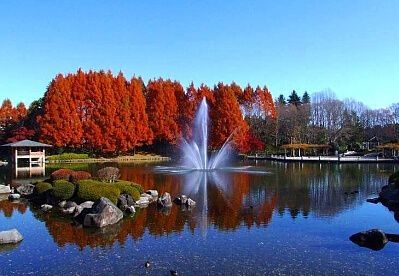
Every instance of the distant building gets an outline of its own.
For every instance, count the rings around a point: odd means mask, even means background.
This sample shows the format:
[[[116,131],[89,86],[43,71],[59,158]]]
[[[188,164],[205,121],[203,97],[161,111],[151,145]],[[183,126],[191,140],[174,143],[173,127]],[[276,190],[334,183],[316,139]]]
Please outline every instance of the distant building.
[[[367,141],[363,142],[363,149],[370,151],[376,149],[379,145],[380,147],[380,139],[376,136],[373,137]]]

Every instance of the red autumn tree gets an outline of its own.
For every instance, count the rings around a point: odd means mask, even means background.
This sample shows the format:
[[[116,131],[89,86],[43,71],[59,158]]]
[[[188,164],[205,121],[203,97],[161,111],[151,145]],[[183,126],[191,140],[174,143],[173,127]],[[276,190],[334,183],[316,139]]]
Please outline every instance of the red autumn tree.
[[[23,126],[27,113],[27,109],[23,103],[19,103],[16,107],[13,107],[12,103],[9,99],[5,99],[0,108],[0,141],[4,141],[9,142],[11,137],[14,142],[17,136],[16,131]],[[24,135],[19,137],[25,137]]]
[[[127,81],[121,72],[114,78],[113,77],[112,88],[116,103],[118,103],[116,110],[116,115],[114,121],[114,131],[113,135],[116,139],[116,146],[117,151],[121,152],[125,152],[129,150],[133,147],[132,142],[133,136],[136,134],[131,132],[133,128],[132,119],[132,113],[129,94],[128,89],[128,85]]]
[[[72,82],[72,76],[63,77],[60,73],[50,84],[47,90],[44,105],[43,115],[38,118],[38,123],[39,121],[41,135],[40,140],[46,143],[50,143],[58,147],[69,147],[73,148],[77,146],[81,139],[82,134],[82,130],[79,126],[79,119],[74,101],[71,94]]]
[[[177,123],[178,113],[178,109],[173,82],[169,80],[158,79],[149,81],[147,88],[147,92],[146,96],[147,102],[147,112],[149,119],[149,124],[156,140],[160,142],[168,142],[172,144],[176,144],[180,135],[179,127]]]
[[[247,143],[246,139],[248,130],[248,126],[242,115],[239,104],[233,89],[228,85],[224,85],[223,83],[219,83],[214,89],[215,102],[211,109],[211,145],[213,148],[217,148],[221,147],[228,137],[232,134],[233,141],[236,148],[240,150],[245,148]]]
[[[134,148],[140,146],[144,144],[151,144],[153,138],[153,134],[149,126],[149,122],[148,117],[146,111],[146,101],[144,93],[145,86],[141,78],[133,77],[130,82],[128,88],[129,102],[131,114],[130,113],[131,118],[130,123],[131,129],[128,129],[130,136],[130,148]]]
[[[253,113],[254,109],[254,104],[255,100],[254,93],[254,89],[248,84],[243,90],[243,92],[239,95],[238,100],[240,104],[242,110],[245,117],[251,117]]]
[[[11,124],[15,121],[15,110],[12,105],[11,101],[9,99],[5,99],[2,104],[0,108],[0,130],[3,131]]]
[[[100,115],[98,107],[101,103],[102,97],[101,98],[99,74],[90,70],[86,75],[86,85],[84,102],[83,123],[84,139],[86,148],[92,151],[100,151],[99,146],[98,139],[102,139],[102,135],[101,128],[97,121],[97,119]]]
[[[191,132],[193,116],[193,104],[190,98],[191,95],[188,93],[186,93],[182,85],[178,82],[174,80],[173,84],[178,110],[177,122],[181,133],[185,138],[191,137]]]
[[[254,102],[256,106],[257,111],[257,115],[260,117],[268,117],[275,118],[276,116],[276,110],[274,102],[271,94],[266,86],[263,89],[258,86],[255,91],[254,95],[255,99]]]

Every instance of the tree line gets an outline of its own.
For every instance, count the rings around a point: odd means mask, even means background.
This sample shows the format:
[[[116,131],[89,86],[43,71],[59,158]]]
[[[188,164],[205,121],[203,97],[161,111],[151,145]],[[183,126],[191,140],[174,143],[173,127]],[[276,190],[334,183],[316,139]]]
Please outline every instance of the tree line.
[[[267,87],[258,87],[254,88],[249,85],[243,89],[234,82],[230,84],[219,83],[213,87],[203,84],[196,88],[193,83],[185,89],[180,82],[162,78],[149,80],[146,85],[141,78],[135,76],[128,80],[122,73],[114,75],[109,71],[85,71],[79,70],[75,73],[65,75],[59,74],[51,81],[43,97],[33,102],[27,110],[22,102],[14,108],[9,100],[5,100],[0,109],[0,142],[11,142],[23,139],[36,139],[53,145],[60,149],[74,151],[86,151],[102,154],[127,153],[141,147],[149,147],[154,150],[177,146],[181,137],[190,138],[192,133],[192,123],[198,104],[205,97],[210,107],[210,148],[219,148],[234,131],[233,141],[236,148],[242,152],[262,149],[264,145],[251,129],[246,119],[257,116],[274,118],[276,111],[272,96]]]
[[[394,142],[398,142],[399,134],[399,103],[392,104],[389,108],[373,109],[369,108],[361,102],[351,99],[339,100],[334,93],[328,90],[315,93],[310,96],[306,91],[301,98],[295,90],[289,96],[287,101],[283,95],[278,96],[276,103],[276,120],[268,123],[272,125],[270,128],[275,130],[274,135],[271,129],[268,134],[268,144],[279,145],[293,143],[324,144],[328,144],[335,150],[361,150],[363,143],[373,139],[381,143]]]
[[[339,100],[333,92],[329,91],[318,92],[311,95],[305,91],[301,96],[294,90],[287,97],[280,95],[274,100],[267,87],[253,87],[249,85],[242,88],[234,82],[230,84],[219,83],[212,87],[202,84],[197,87],[192,83],[186,89],[180,82],[161,78],[149,80],[146,84],[139,76],[126,79],[122,73],[115,75],[108,71],[85,71],[79,70],[75,73],[57,75],[50,83],[43,97],[32,103],[28,109],[21,103],[14,107],[9,99],[4,100],[0,108],[0,142],[4,143],[25,139],[32,139],[51,144],[62,150],[103,154],[115,154],[132,152],[138,148],[153,151],[172,151],[179,143],[181,137],[190,138],[192,134],[192,122],[199,103],[205,97],[210,107],[210,149],[219,148],[232,132],[235,147],[241,152],[277,151],[281,145],[292,143],[329,144],[333,150],[360,150],[363,142],[375,139],[381,142],[397,142],[399,134],[399,103],[393,104],[388,108],[378,109],[370,109],[362,103],[351,99]]]

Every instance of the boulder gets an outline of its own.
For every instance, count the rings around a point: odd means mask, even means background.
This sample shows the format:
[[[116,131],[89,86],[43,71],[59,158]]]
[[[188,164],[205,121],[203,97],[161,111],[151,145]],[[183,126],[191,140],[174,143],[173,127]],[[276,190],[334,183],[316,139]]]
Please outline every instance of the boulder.
[[[174,199],[174,202],[179,205],[185,205],[187,201],[188,197],[186,195],[182,195]]]
[[[366,199],[367,202],[371,203],[376,204],[380,202],[380,199],[378,198],[369,198],[371,199]]]
[[[139,197],[141,198],[137,201],[136,202],[135,206],[138,207],[147,207],[149,204],[150,203],[148,198],[146,197]]]
[[[146,193],[142,193],[140,196],[140,197],[147,198],[149,202],[150,203],[154,201],[155,199],[155,198],[151,196],[152,195]]]
[[[20,199],[21,195],[19,194],[11,194],[8,196],[9,200],[16,200]]]
[[[127,206],[126,212],[132,214],[136,212],[135,207],[133,206],[129,206],[128,208]]]
[[[384,186],[379,194],[379,199],[380,197],[381,202],[385,203],[394,204],[399,204],[399,188],[396,187],[396,185],[389,184],[389,185]]]
[[[24,196],[28,196],[33,194],[35,186],[36,185],[28,184],[23,184],[16,188],[16,189],[18,193]]]
[[[117,204],[118,208],[124,211],[131,206],[133,206],[135,203],[134,199],[129,195],[127,194],[121,194],[118,199],[118,203]]]
[[[147,189],[146,194],[150,195],[154,198],[157,198],[158,196],[158,191],[156,190],[148,190]]]
[[[72,201],[67,201],[63,207],[63,208],[67,208],[76,207],[77,205],[78,204]]]
[[[85,209],[89,209],[93,207],[94,203],[93,201],[87,201],[85,202],[84,202],[80,204],[75,207],[74,217],[76,217]]]
[[[196,204],[196,202],[190,198],[188,198],[185,204],[187,207],[194,207]]]
[[[107,198],[103,197],[96,201],[93,205],[88,214],[87,213],[82,224],[87,227],[102,227],[114,224],[120,221],[123,217],[123,212]]]
[[[382,249],[388,241],[388,239],[386,235],[382,230],[376,229],[366,231],[357,233],[353,235],[349,238],[352,242],[362,247],[366,247],[373,250],[377,251]]]
[[[23,237],[17,229],[10,229],[12,230],[2,231],[0,233],[0,244],[14,244],[19,242],[23,240]]]
[[[169,193],[165,192],[162,196],[162,197],[159,198],[157,202],[158,206],[162,208],[169,208],[173,206],[171,197]]]
[[[61,210],[62,213],[66,215],[70,215],[74,213],[76,208],[77,207],[68,207],[70,208],[65,208]]]
[[[8,185],[0,185],[0,194],[10,194],[11,192],[10,186]]]
[[[41,206],[41,210],[44,212],[46,212],[52,209],[53,207],[53,206],[48,204],[44,204],[42,205]]]

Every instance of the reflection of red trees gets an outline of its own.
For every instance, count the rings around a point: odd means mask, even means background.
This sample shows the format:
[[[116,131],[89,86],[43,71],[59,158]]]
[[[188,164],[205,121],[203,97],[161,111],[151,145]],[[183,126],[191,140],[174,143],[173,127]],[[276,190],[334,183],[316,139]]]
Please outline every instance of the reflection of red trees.
[[[180,206],[175,205],[168,211],[158,210],[155,204],[151,204],[148,208],[138,209],[133,218],[126,218],[116,225],[99,231],[90,230],[75,226],[68,220],[57,219],[46,214],[45,221],[50,233],[61,247],[67,244],[76,244],[79,248],[99,246],[112,246],[116,241],[121,244],[128,242],[130,236],[133,240],[139,240],[146,232],[154,237],[183,232],[186,226],[191,232],[202,225],[200,221],[202,209],[201,203],[197,202],[198,206],[191,211],[182,211]],[[255,226],[266,225],[270,222],[277,200],[276,194],[266,194],[261,198],[257,197],[259,193],[251,191],[251,176],[247,174],[235,174],[225,183],[218,183],[221,185],[208,184],[208,211],[207,216],[210,223],[222,230],[234,230],[245,224],[248,228]],[[142,183],[145,189],[156,188],[161,194],[166,191],[174,197],[180,194],[184,185],[182,177],[170,175],[155,174],[151,171],[138,173],[134,168],[126,169],[122,167],[121,171],[122,179]],[[251,209],[249,202],[257,201]],[[224,191],[221,187],[226,187]]]
[[[12,216],[14,211],[16,211],[21,214],[23,214],[25,213],[27,209],[27,205],[25,203],[21,202],[11,202],[8,200],[2,200],[4,201],[0,201],[0,212],[3,212],[5,217],[10,217]]]
[[[121,167],[120,169],[121,175],[121,179],[138,183],[143,187],[144,191],[151,189],[157,189],[160,194],[165,192],[169,192],[173,196],[178,196],[181,190],[182,180],[180,177],[176,176],[157,174],[149,170],[147,171],[140,171],[133,169],[130,167]]]
[[[223,192],[215,187],[211,188],[209,194],[209,201],[213,204],[209,210],[209,216],[213,224],[217,225],[221,229],[225,230],[238,228],[242,221],[250,228],[255,224],[258,226],[262,224],[268,224],[272,217],[273,211],[277,202],[277,196],[274,194],[265,197],[262,201],[262,205],[246,206],[243,203],[245,196],[251,197],[250,188],[251,183],[250,180],[250,175],[246,174],[235,174],[229,181],[228,186],[230,193]]]
[[[113,245],[117,237],[118,229],[119,229],[118,225],[112,227],[115,229],[109,228],[108,229],[114,231],[114,235],[111,233],[102,233],[100,229],[100,231],[93,231],[89,229],[74,225],[70,221],[57,219],[47,216],[45,219],[45,223],[48,230],[51,235],[54,239],[57,244],[62,247],[68,244],[75,244],[81,249],[87,246],[93,247],[100,246],[109,246]]]

